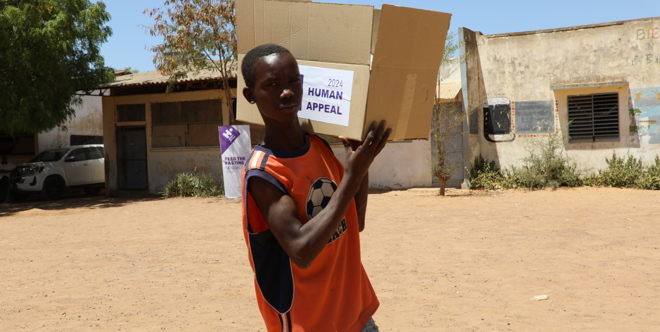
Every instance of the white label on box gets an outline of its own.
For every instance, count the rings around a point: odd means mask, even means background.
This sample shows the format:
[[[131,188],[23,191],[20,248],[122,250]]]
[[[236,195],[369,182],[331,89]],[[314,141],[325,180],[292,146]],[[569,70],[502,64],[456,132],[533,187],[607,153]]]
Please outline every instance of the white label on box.
[[[306,66],[300,65],[299,68],[303,84],[303,96],[301,108],[298,114],[299,118],[302,118],[327,123],[345,126],[349,126],[349,120],[351,96],[353,84],[353,71]]]

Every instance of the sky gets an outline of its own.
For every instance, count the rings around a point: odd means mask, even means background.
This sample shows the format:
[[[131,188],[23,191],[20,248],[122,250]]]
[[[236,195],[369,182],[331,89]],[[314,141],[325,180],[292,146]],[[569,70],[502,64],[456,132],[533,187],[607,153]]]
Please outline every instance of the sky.
[[[457,33],[459,27],[463,27],[486,34],[496,34],[559,28],[653,17],[660,17],[660,0],[559,0],[549,1],[527,0],[395,0],[384,1],[368,0],[326,0],[317,2],[368,5],[380,8],[382,4],[388,4],[444,12],[452,14],[449,32]],[[142,12],[146,9],[163,7],[164,0],[105,0],[106,8],[112,19],[106,24],[113,29],[113,34],[101,48],[106,65],[115,69],[132,68],[142,72],[154,70],[153,55],[149,48],[160,43],[162,39],[148,35],[148,30],[143,27],[153,25],[153,19]]]

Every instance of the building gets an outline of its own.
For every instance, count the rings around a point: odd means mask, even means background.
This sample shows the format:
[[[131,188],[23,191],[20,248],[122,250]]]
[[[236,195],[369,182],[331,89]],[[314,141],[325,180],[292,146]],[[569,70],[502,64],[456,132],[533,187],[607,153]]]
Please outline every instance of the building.
[[[11,163],[20,164],[28,161],[40,152],[45,150],[73,145],[88,144],[98,144],[103,143],[103,138],[102,107],[100,94],[99,90],[86,93],[82,91],[78,92],[79,102],[72,103],[71,107],[75,110],[75,115],[66,121],[64,124],[46,132],[35,134],[18,134],[10,135],[0,133],[0,152],[7,154]]]
[[[103,99],[103,129],[106,158],[106,190],[110,196],[116,196],[119,190],[146,189],[154,193],[161,192],[168,182],[178,174],[194,171],[208,173],[218,180],[222,178],[221,157],[219,147],[218,126],[229,125],[234,116],[233,107],[228,105],[219,75],[206,69],[197,73],[191,74],[171,87],[173,91],[167,92],[168,78],[155,71],[119,76],[115,82],[101,86],[109,92]],[[234,100],[236,93],[235,77],[229,81],[231,92]]]
[[[464,110],[468,116],[468,133],[465,137],[466,154],[471,160],[480,154],[486,159],[496,161],[500,167],[521,166],[523,158],[529,155],[529,149],[539,144],[540,139],[554,133],[562,134],[566,155],[582,169],[595,171],[606,167],[606,159],[615,153],[619,156],[631,155],[649,164],[660,151],[660,33],[660,17],[556,29],[491,35],[486,35],[464,28],[459,29],[459,40],[465,41],[460,52],[466,59],[461,66],[464,106]]]
[[[224,101],[225,96],[219,77],[210,71],[204,71],[192,75],[177,84],[173,92],[167,93],[168,78],[155,71],[119,76],[115,82],[103,86],[103,132],[106,155],[106,188],[110,196],[117,195],[119,190],[146,189],[154,193],[161,192],[168,182],[178,174],[195,170],[211,174],[217,181],[222,178],[221,157],[219,147],[217,127],[221,125],[237,124],[230,109]],[[427,140],[411,140],[413,141],[390,142],[381,153],[370,169],[370,188],[404,189],[414,187],[430,187],[435,184],[430,170],[431,142]],[[340,161],[346,160],[344,146],[335,138],[324,136],[330,143]],[[459,101],[460,83],[453,81],[451,90],[443,91],[448,101]],[[256,144],[263,139],[263,127],[251,125],[252,144]],[[463,166],[455,179],[450,185],[459,187],[463,177]],[[455,63],[451,77],[454,81],[458,79],[459,67]],[[235,78],[230,81],[232,96],[236,96]],[[462,145],[454,157],[459,158]]]

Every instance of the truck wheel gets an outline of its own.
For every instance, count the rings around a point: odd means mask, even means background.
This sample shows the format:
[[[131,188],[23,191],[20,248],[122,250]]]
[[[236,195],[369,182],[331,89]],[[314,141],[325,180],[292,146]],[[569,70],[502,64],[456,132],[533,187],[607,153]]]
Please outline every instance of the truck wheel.
[[[41,197],[45,200],[54,200],[60,198],[64,192],[66,186],[64,182],[61,178],[57,177],[50,177],[45,180],[41,193]]]

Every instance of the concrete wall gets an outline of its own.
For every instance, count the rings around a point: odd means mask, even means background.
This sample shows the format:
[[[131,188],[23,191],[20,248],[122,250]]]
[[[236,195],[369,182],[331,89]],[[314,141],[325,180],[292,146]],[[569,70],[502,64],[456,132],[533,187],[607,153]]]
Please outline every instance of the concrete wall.
[[[103,109],[104,141],[106,153],[106,187],[110,196],[117,195],[118,189],[117,164],[116,160],[117,152],[116,127],[124,125],[134,126],[139,125],[144,125],[146,129],[147,167],[149,191],[155,193],[161,192],[167,183],[178,173],[194,171],[195,167],[199,172],[211,173],[219,181],[222,177],[221,155],[219,146],[201,147],[152,148],[151,103],[188,101],[197,100],[219,99],[224,100],[224,92],[220,90],[205,90],[207,91],[184,92],[174,93],[108,97],[103,97]],[[127,104],[138,104],[145,103],[146,121],[142,122],[116,123],[116,105]],[[224,125],[228,124],[229,110],[223,100],[222,104],[223,120]]]
[[[377,157],[370,167],[369,174],[369,184],[371,188],[384,189],[406,189],[416,187],[429,187],[433,186],[432,179],[430,162],[431,152],[430,141],[422,140],[389,142]],[[332,145],[333,151],[343,165],[346,157],[346,152],[343,145]]]
[[[468,55],[463,71],[466,111],[477,109],[477,115],[470,123],[469,148],[472,159],[480,152],[485,158],[496,161],[502,166],[521,165],[521,160],[551,132],[556,131],[568,138],[567,96],[615,91],[619,97],[619,139],[614,141],[585,143],[568,143],[567,138],[564,145],[567,155],[582,168],[599,169],[605,166],[605,157],[611,157],[614,150],[619,155],[631,154],[649,163],[660,150],[660,17],[587,26],[497,35],[485,35],[465,29],[460,30],[460,36],[465,43],[462,52]],[[490,143],[484,136],[483,102],[495,97],[511,101],[511,129],[513,140]],[[544,105],[543,114],[525,113],[518,105]],[[544,126],[529,122],[539,118],[534,116],[543,116]],[[638,109],[634,116],[628,109]]]

